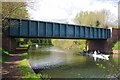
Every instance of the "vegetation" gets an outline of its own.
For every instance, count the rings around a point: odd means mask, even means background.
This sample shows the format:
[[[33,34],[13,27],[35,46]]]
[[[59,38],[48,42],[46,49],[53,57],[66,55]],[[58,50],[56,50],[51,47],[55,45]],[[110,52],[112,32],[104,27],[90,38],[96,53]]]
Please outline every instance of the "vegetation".
[[[21,60],[28,59],[29,58],[28,53],[23,53],[21,56]]]
[[[4,20],[6,18],[28,18],[29,16],[28,17],[28,12],[26,8],[27,4],[26,2],[2,2],[2,19]]]
[[[103,11],[98,11],[94,12],[90,11],[92,12],[84,11],[86,12],[79,12],[76,16],[74,20],[74,21],[80,25],[90,26],[101,27],[106,27],[107,29],[107,27],[112,25],[110,24],[112,23],[108,22],[108,18],[110,14],[111,13],[107,10],[101,10]],[[86,40],[52,40],[53,44],[53,45],[58,47],[58,46],[65,49],[73,49],[73,48],[78,50],[81,51],[84,49],[85,49],[86,45]]]
[[[3,49],[0,48],[0,52],[1,50],[2,54],[7,55],[9,55],[9,52],[7,50]]]
[[[52,43],[55,47],[58,47],[62,49],[67,49],[77,51],[81,51],[85,49],[85,44],[86,46],[85,42],[86,44],[86,40],[72,40],[64,39],[66,40],[60,39],[54,39],[53,38]],[[62,44],[62,45],[61,46],[61,44]]]
[[[2,24],[4,24],[3,28],[7,28],[7,25],[5,24],[8,24],[7,21],[4,20],[7,18],[12,18],[25,19],[29,19],[29,16],[28,11],[26,7],[33,8],[32,4],[33,6],[32,2],[28,2],[24,1],[25,2],[2,2],[2,21],[4,21],[4,23]],[[19,47],[27,47],[33,43],[33,42],[40,41],[40,39],[30,39],[32,40],[25,38],[16,38],[17,45],[18,47],[20,42],[21,43],[23,44]],[[44,41],[43,38],[42,40]]]
[[[4,20],[7,18],[18,18],[22,19],[20,18],[24,19],[22,18],[27,19],[29,18],[28,10],[26,9],[27,5],[27,3],[25,2],[2,2],[2,22],[4,23],[1,23],[5,26],[2,26],[2,28],[3,30],[1,31],[5,31],[8,26],[8,22]],[[19,38],[15,40],[18,42],[19,40]],[[3,35],[5,35],[4,33]]]
[[[112,49],[115,50],[120,50],[120,41],[117,41],[114,45]]]
[[[33,74],[30,69],[28,63],[27,59],[24,59],[23,61],[22,59],[19,65],[19,70],[22,76],[20,77],[23,78],[29,78],[30,79],[31,78],[36,80],[40,80],[41,79],[41,75],[39,74]]]
[[[28,57],[28,53],[23,53],[21,57],[22,59],[19,64],[19,69],[21,76],[21,78],[24,78],[29,79],[27,78],[37,80],[41,80],[41,74],[36,74],[32,73],[30,67],[28,63],[28,59],[27,61]]]
[[[8,59],[6,58],[9,57],[9,52],[5,50],[0,48],[0,55],[3,55],[1,56],[0,57],[0,62],[4,62]]]
[[[83,12],[79,12],[76,16],[74,20],[75,20],[75,22],[81,25],[91,26],[100,27],[109,27],[110,25],[110,27],[115,25],[112,25],[116,22],[111,23],[110,21],[109,23],[109,16],[111,15],[109,11],[107,10],[101,10],[103,11],[98,11],[94,12],[90,11],[90,12],[87,11]]]
[[[18,47],[22,47],[27,48],[31,45],[33,44],[46,45],[52,45],[51,39],[41,39],[37,38],[33,39],[23,38],[16,38],[16,46]]]

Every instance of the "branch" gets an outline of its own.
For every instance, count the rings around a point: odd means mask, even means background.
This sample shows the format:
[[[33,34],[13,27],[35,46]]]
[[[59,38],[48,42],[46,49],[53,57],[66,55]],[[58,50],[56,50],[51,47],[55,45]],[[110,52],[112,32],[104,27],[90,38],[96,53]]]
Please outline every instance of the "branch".
[[[13,15],[13,12],[22,7],[25,7],[27,5],[25,4],[21,4],[23,5],[18,5],[18,6],[10,10],[7,15],[2,18],[2,21],[6,19],[5,18],[9,17],[12,13]]]

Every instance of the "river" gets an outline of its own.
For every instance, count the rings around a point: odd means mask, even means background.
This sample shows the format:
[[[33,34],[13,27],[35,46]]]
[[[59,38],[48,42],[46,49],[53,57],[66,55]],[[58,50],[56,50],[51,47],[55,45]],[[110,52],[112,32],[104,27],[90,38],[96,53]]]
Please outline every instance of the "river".
[[[111,54],[109,60],[105,60],[99,59],[96,60],[92,57],[80,55],[78,52],[74,53],[74,51],[68,50],[63,50],[58,48],[52,47],[41,47],[37,48],[33,47],[29,49],[29,62],[32,67],[35,71],[36,73],[40,73],[45,76],[43,77],[56,78],[104,78],[112,76],[116,71],[118,68],[119,70],[120,65],[118,65],[119,63],[120,58],[116,57],[113,57]]]

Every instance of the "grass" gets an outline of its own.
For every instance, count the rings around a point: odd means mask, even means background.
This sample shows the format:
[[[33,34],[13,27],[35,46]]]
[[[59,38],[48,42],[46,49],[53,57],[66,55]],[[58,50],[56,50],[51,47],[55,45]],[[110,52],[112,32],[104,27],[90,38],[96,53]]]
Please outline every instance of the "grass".
[[[28,63],[28,53],[23,53],[21,57],[22,59],[19,64],[19,69],[21,76],[21,78],[25,79],[34,80],[41,80],[42,79],[41,74],[36,74],[32,73]]]

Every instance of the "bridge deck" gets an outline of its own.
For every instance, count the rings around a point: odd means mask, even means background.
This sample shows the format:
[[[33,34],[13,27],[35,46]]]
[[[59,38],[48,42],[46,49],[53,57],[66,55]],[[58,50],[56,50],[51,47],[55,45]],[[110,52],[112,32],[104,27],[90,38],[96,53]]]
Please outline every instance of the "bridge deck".
[[[14,37],[18,38],[16,37],[32,38],[58,38],[62,39],[60,38],[77,39],[106,39],[110,38],[110,30],[105,28],[99,28],[93,27],[83,26],[68,24],[57,23],[51,22],[38,21],[30,20],[13,19],[12,19],[7,19],[7,21],[9,24],[8,33],[6,34],[10,37]]]

